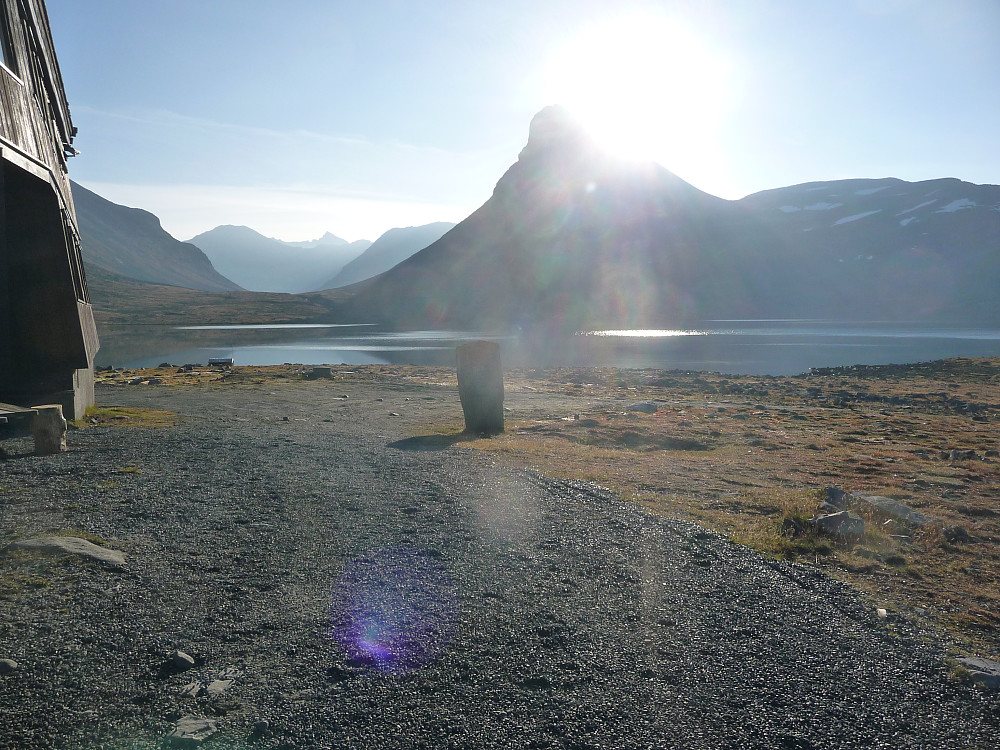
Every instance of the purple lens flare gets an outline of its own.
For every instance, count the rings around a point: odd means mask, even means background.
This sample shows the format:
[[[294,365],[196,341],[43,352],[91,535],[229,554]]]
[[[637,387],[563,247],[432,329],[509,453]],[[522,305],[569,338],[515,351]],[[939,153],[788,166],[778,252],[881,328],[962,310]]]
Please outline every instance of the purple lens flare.
[[[403,674],[421,668],[442,653],[449,645],[457,613],[457,594],[446,569],[430,554],[404,547],[386,548],[354,558],[348,563],[333,589],[331,613],[331,633],[349,662],[366,665],[384,674]]]

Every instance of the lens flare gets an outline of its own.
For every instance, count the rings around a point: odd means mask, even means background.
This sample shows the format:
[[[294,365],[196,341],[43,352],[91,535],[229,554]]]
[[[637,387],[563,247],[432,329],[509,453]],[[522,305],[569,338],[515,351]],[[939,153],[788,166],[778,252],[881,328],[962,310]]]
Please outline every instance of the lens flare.
[[[331,612],[332,622],[331,635],[339,645],[348,661],[368,666],[384,674],[402,674],[416,670],[430,662],[445,650],[449,644],[457,614],[457,595],[447,571],[431,555],[407,548],[387,548],[354,559],[346,566],[333,591]]]

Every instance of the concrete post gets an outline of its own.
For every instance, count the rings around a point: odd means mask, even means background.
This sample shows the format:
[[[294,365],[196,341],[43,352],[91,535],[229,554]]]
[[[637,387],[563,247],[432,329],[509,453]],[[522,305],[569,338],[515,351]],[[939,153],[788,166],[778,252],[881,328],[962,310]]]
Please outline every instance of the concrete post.
[[[458,347],[456,352],[459,393],[464,414],[467,432],[490,435],[504,433],[504,422],[503,409],[504,391],[499,343],[485,341],[476,341]]]
[[[67,423],[63,415],[62,406],[57,404],[50,404],[31,407],[38,411],[32,423],[32,433],[34,440],[36,454],[43,455],[52,455],[67,451],[66,437]]]

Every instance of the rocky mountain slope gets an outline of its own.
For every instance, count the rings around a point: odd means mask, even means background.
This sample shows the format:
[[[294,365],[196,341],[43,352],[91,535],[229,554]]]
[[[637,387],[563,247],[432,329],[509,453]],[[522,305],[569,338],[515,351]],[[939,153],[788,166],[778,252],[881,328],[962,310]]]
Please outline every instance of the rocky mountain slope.
[[[218,269],[246,289],[257,291],[300,293],[314,290],[318,279],[330,279],[348,262],[359,255],[372,244],[366,240],[349,243],[329,233],[319,240],[305,243],[289,243],[266,237],[247,227],[227,225],[218,227],[195,237],[189,241],[202,248]]]
[[[218,272],[206,255],[195,245],[178,241],[161,228],[159,219],[150,212],[113,203],[74,182],[72,188],[81,235],[82,253],[89,275],[94,276],[98,270],[138,280],[205,291],[234,291],[242,288]]]
[[[358,257],[346,264],[340,272],[316,288],[325,289],[346,286],[373,277],[386,271],[434,242],[456,225],[449,222],[437,222],[421,226],[390,229],[380,237]]]
[[[610,327],[670,327],[708,319],[767,317],[857,319],[1000,325],[1000,307],[994,294],[1000,279],[1000,187],[948,179],[914,183],[890,179],[813,183],[754,194],[739,201],[722,200],[703,193],[659,165],[618,162],[597,150],[561,109],[553,107],[540,112],[531,123],[527,145],[497,185],[491,199],[442,238],[357,291],[356,309],[395,325],[564,330]]]

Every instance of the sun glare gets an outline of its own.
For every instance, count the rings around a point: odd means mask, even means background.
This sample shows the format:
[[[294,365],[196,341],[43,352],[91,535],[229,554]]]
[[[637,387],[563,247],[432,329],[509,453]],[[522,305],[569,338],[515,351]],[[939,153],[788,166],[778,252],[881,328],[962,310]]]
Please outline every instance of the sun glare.
[[[646,14],[624,16],[586,29],[566,42],[553,56],[544,79],[546,100],[565,106],[604,149],[624,158],[654,160],[679,173],[697,154],[711,154],[727,102],[729,67],[725,59],[686,29],[666,17]]]

